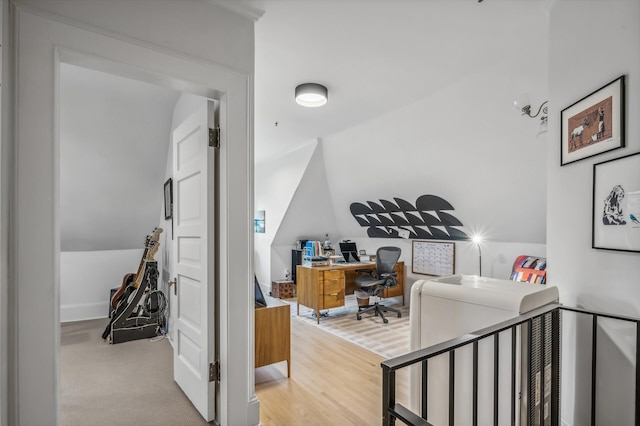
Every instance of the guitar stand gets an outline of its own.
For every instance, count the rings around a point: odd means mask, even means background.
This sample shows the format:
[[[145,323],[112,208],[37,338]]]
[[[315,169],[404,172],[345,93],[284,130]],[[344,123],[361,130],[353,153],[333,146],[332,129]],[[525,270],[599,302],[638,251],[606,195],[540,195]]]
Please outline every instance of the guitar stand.
[[[157,265],[157,261],[146,261],[146,265],[144,275],[142,281],[136,290],[134,295],[129,300],[127,305],[124,310],[119,313],[114,313],[115,317],[111,324],[110,339],[110,343],[114,344],[141,339],[155,337],[160,326],[159,321],[159,315],[152,316],[141,307],[139,303],[147,290],[150,292],[156,291],[158,274]]]

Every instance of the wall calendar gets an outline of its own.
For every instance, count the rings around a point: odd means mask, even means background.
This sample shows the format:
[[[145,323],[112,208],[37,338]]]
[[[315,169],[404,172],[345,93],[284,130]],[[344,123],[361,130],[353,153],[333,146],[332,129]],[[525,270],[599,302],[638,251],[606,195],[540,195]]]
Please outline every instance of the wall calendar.
[[[438,242],[418,241],[414,240],[412,243],[412,273],[440,276],[453,275],[455,272],[455,243],[449,242]]]

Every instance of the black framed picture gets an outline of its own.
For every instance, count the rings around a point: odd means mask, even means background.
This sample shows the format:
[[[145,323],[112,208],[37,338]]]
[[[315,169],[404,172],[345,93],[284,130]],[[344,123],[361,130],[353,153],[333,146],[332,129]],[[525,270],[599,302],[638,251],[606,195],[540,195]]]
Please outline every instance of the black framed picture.
[[[592,248],[634,252],[640,252],[640,152],[615,159],[595,164],[593,172],[593,189]]]
[[[561,111],[561,166],[616,149],[624,147],[625,108],[624,110],[625,77],[621,76],[566,108]]]
[[[171,219],[173,215],[173,197],[172,182],[172,178],[169,178],[164,184],[164,208],[165,220]]]

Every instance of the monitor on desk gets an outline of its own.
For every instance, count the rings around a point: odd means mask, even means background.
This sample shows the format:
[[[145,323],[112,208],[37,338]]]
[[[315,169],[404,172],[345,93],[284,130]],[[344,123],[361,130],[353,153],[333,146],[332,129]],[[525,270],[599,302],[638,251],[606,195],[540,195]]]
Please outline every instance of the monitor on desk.
[[[358,252],[357,247],[355,242],[340,242],[339,244],[340,250],[345,262],[350,263],[357,263],[361,261],[358,256]]]

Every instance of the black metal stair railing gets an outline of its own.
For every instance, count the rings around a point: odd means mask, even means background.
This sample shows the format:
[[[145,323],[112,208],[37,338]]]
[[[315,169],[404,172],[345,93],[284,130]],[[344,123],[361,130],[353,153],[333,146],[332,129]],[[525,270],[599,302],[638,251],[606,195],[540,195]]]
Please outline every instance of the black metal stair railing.
[[[397,419],[408,425],[431,425],[427,420],[428,380],[428,362],[435,357],[448,354],[449,360],[448,425],[454,425],[456,413],[455,398],[455,363],[456,350],[472,347],[472,390],[471,417],[473,426],[478,424],[478,370],[479,366],[478,349],[479,342],[485,339],[493,339],[493,424],[498,426],[499,401],[499,345],[500,333],[506,332],[511,334],[511,360],[507,363],[510,368],[510,425],[520,424],[545,426],[560,424],[560,366],[561,312],[565,311],[592,317],[591,398],[590,425],[596,425],[596,396],[597,372],[596,363],[598,318],[606,318],[635,324],[636,337],[635,370],[635,416],[634,425],[640,425],[640,367],[640,319],[592,311],[555,304],[549,304],[512,319],[448,341],[387,360],[382,363],[382,403],[383,425],[394,425]],[[417,365],[421,366],[420,389],[421,387],[420,412],[416,413],[396,401],[397,382],[396,373],[401,369]],[[516,419],[518,399],[516,389],[516,375],[519,374],[516,362],[518,348],[516,334],[522,335],[523,326],[528,330],[523,338],[526,350],[526,367],[530,378],[527,389],[522,389],[531,395],[530,403],[521,419]]]

